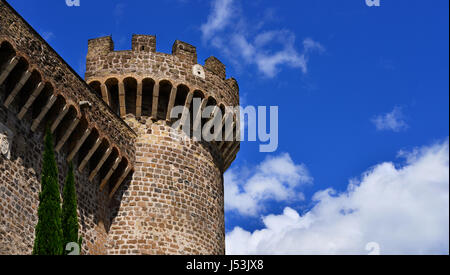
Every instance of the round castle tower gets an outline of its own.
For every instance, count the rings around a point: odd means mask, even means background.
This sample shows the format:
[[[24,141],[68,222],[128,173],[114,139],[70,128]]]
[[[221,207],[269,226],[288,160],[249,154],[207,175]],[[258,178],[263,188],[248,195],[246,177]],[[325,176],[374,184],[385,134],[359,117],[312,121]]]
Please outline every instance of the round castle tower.
[[[240,147],[239,141],[229,141],[231,133],[235,138],[239,130],[239,116],[225,108],[239,106],[239,89],[236,80],[232,78],[226,79],[225,66],[214,56],[206,60],[204,66],[197,64],[196,48],[184,42],[175,41],[171,54],[156,52],[156,37],[146,35],[132,35],[132,50],[115,51],[111,36],[89,40],[85,80],[110,107],[115,112],[136,132],[134,170],[116,193],[112,201],[113,217],[104,224],[109,224],[108,254],[225,254],[224,202],[223,174],[235,158]],[[171,111],[178,106],[185,106],[190,112],[184,111],[179,117],[183,125],[188,122],[193,126],[197,125],[201,127],[211,119],[200,114],[207,106],[214,106],[224,114],[222,121],[222,131],[212,134],[217,138],[212,141],[197,141],[180,129],[171,126],[177,119],[171,118]],[[194,113],[193,101],[201,102],[200,112]],[[232,131],[225,131],[225,123],[231,123]]]

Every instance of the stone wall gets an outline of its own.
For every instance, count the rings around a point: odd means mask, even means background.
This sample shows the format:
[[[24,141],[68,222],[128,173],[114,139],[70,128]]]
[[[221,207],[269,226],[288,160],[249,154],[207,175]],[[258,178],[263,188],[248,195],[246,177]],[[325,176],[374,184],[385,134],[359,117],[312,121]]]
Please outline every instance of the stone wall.
[[[109,235],[109,254],[225,254],[224,202],[223,179],[219,164],[215,162],[219,153],[207,144],[192,141],[181,132],[175,131],[163,123],[153,123],[150,118],[145,122],[138,122],[133,116],[127,116],[126,121],[135,129],[139,136],[136,145],[136,153],[135,172],[116,194],[115,201],[117,205],[113,212],[113,217]]]
[[[38,195],[40,190],[40,174],[43,143],[42,128],[62,119],[55,133],[55,145],[63,140],[67,140],[57,155],[57,162],[59,167],[61,190],[67,170],[67,159],[70,152],[80,152],[72,157],[73,164],[79,164],[91,147],[81,141],[85,130],[92,130],[93,134],[85,137],[108,140],[108,145],[117,149],[117,159],[125,158],[131,166],[134,161],[134,142],[136,135],[132,129],[105,104],[73,70],[5,1],[0,0],[0,42],[2,50],[9,47],[20,60],[19,64],[26,64],[26,67],[13,70],[10,75],[26,75],[29,71],[33,73],[45,87],[52,87],[51,94],[40,93],[38,98],[27,109],[21,104],[33,98],[32,92],[39,90],[31,85],[31,79],[22,83],[19,77],[16,82],[10,76],[0,84],[0,103],[1,147],[5,154],[0,153],[0,254],[30,254],[32,250],[35,226],[37,222]],[[95,157],[99,158],[102,149],[97,149],[91,162],[86,164],[87,168],[81,171],[75,169],[77,186],[80,229],[83,240],[82,254],[107,254],[107,234],[110,224],[110,198],[113,193],[108,185],[101,192],[99,184],[114,162],[108,159],[97,175],[89,173],[95,165]],[[57,98],[47,115],[43,116],[39,127],[34,131],[32,125],[39,117],[34,116],[34,109],[46,109],[41,106],[53,98]],[[71,124],[68,115],[64,115],[65,106],[71,106],[80,117],[80,124]],[[9,57],[1,56],[0,74],[4,75],[7,65],[3,66]],[[13,94],[16,90],[18,95],[11,104],[7,103],[7,95]],[[88,102],[90,106],[82,108],[80,102]],[[25,111],[22,116],[17,112],[21,109]],[[5,82],[16,86],[7,87]],[[110,178],[118,178],[115,173]],[[64,105],[60,99],[64,97]],[[67,139],[63,139],[67,131]]]
[[[33,133],[29,131],[30,122],[26,120],[20,121],[16,118],[15,114],[2,106],[4,102],[0,101],[0,125],[4,125],[14,135],[10,146],[10,157],[0,153],[0,254],[31,254],[33,246],[35,228],[37,221],[37,211],[39,204],[38,196],[41,188],[40,183],[40,176],[42,163],[43,141],[43,136],[42,132]],[[76,187],[77,191],[80,231],[83,241],[82,254],[106,254],[107,248],[102,240],[106,240],[106,229],[102,225],[106,220],[106,226],[109,225],[108,195],[106,191],[100,192],[98,186],[89,182],[87,172],[81,173],[75,170]],[[57,159],[61,194],[68,167],[64,154],[58,154]],[[0,94],[4,88],[0,87]]]

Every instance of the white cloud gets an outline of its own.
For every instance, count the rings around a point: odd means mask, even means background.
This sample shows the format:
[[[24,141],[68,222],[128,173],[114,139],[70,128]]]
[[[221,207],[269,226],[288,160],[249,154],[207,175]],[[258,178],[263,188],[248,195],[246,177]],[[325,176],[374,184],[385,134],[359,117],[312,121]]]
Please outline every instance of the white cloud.
[[[305,38],[303,42],[304,48],[306,53],[309,53],[314,51],[323,52],[325,51],[325,48],[319,43],[315,41],[310,38]]]
[[[311,183],[312,179],[304,165],[298,165],[293,162],[289,154],[283,154],[276,157],[268,157],[254,170],[254,174],[249,177],[245,177],[245,171],[230,170],[224,175],[225,189],[225,205],[226,211],[236,211],[243,215],[255,216],[264,209],[263,203],[271,200],[278,201],[285,201],[302,200],[304,197],[302,193],[298,191],[298,187],[305,183]]]
[[[299,55],[290,45],[284,49],[275,53],[271,54],[257,53],[255,61],[260,71],[264,73],[267,77],[272,77],[276,76],[279,71],[279,67],[282,65],[286,65],[295,68],[300,68],[304,74],[307,72],[307,62],[304,55]]]
[[[294,68],[299,68],[304,73],[308,72],[307,66],[309,55],[315,51],[320,52],[326,51],[320,43],[314,41],[310,38],[306,38],[303,42],[303,51],[296,50],[296,39],[295,34],[288,30],[260,30],[264,22],[259,22],[258,27],[253,32],[246,19],[234,0],[214,0],[212,6],[212,10],[208,18],[206,23],[201,26],[203,41],[220,50],[232,60],[243,60],[246,64],[255,65],[261,73],[267,77],[275,77],[280,71],[283,66]]]
[[[399,132],[405,130],[409,127],[405,120],[404,119],[404,115],[401,107],[396,106],[391,112],[377,116],[372,119],[372,123],[376,126],[377,130],[382,131],[391,130],[389,131]]]
[[[368,254],[366,247],[367,243],[378,242],[381,254],[449,254],[449,144],[448,137],[445,142],[429,147],[419,148],[408,154],[403,151],[400,155],[406,157],[406,164],[402,167],[397,167],[388,161],[375,166],[363,174],[360,182],[352,181],[348,186],[348,190],[340,194],[331,189],[317,192],[314,197],[316,204],[311,210],[301,216],[294,210],[287,207],[281,215],[269,215],[263,218],[265,229],[250,232],[238,227],[226,235],[227,254]]]
[[[231,37],[231,42],[235,48],[239,51],[239,54],[243,57],[246,62],[252,62],[253,59],[256,51],[255,47],[247,41],[247,39],[241,34],[236,34]]]
[[[209,39],[216,32],[224,29],[228,25],[230,20],[232,17],[233,5],[233,0],[217,0],[212,2],[212,11],[208,18],[207,22],[201,26],[201,29],[204,39]]]

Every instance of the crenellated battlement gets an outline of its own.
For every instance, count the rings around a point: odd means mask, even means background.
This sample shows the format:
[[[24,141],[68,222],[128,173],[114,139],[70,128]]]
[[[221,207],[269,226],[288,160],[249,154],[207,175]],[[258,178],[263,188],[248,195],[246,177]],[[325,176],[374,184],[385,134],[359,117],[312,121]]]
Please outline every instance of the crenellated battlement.
[[[136,52],[147,53],[152,53],[156,52],[156,36],[152,35],[138,35],[134,34],[132,37],[132,51]]]
[[[200,98],[203,103],[202,108],[212,104],[218,106],[222,111],[227,107],[233,107],[239,105],[239,86],[234,78],[226,79],[226,72],[225,65],[214,56],[207,58],[204,66],[197,64],[197,52],[195,47],[185,42],[176,40],[172,48],[172,54],[168,54],[156,52],[156,37],[152,35],[132,35],[132,50],[115,51],[113,41],[110,36],[89,40],[87,60],[86,81],[120,117],[124,118],[130,115],[136,118],[150,118],[154,121],[165,121],[170,124],[172,122],[169,118],[172,109],[177,106],[184,105],[189,109],[193,98]],[[233,146],[239,143],[220,143],[218,149],[224,162],[223,170],[226,170],[231,163],[238,149]],[[208,121],[201,118],[201,127]],[[188,125],[193,125],[195,120],[193,117]],[[234,128],[239,124],[235,122]]]
[[[97,57],[95,56],[102,55],[106,55],[113,51],[114,51],[114,43],[111,36],[105,36],[107,37],[102,37],[88,40],[88,58]]]
[[[88,40],[88,54],[87,58],[95,58],[99,56],[106,56],[111,53],[115,51],[114,46],[114,42],[111,36],[106,36]],[[132,52],[139,53],[156,53],[156,36],[152,35],[141,35],[133,34],[132,37],[131,50],[119,51],[116,52],[128,53]],[[176,40],[173,44],[172,49],[172,55],[195,64],[197,63],[197,54],[196,47],[189,44],[180,40]]]
[[[182,59],[192,62],[194,64],[198,63],[197,62],[197,52],[195,47],[185,42],[180,41],[176,40],[173,45],[172,50],[172,55],[174,55]]]
[[[226,67],[220,60],[213,56],[206,59],[204,65],[198,64],[196,47],[188,43],[178,40],[173,43],[171,54],[164,53],[156,51],[156,36],[152,35],[140,35],[134,34],[132,37],[131,50],[126,50],[116,51],[114,48],[114,42],[111,36],[97,38],[88,40],[88,50],[86,68],[86,79],[89,80],[95,78],[116,74],[121,75],[129,74],[134,75],[153,75],[158,74],[165,78],[184,80],[202,88],[206,82],[210,92],[215,93],[217,96],[224,87],[230,91],[224,91],[224,94],[231,95],[227,100],[230,106],[238,104],[238,92],[236,84],[228,88],[226,78]]]
[[[210,56],[212,57],[207,58],[205,62],[205,69],[206,69],[220,77],[223,80],[227,79],[226,78],[226,68],[224,64],[214,56]]]

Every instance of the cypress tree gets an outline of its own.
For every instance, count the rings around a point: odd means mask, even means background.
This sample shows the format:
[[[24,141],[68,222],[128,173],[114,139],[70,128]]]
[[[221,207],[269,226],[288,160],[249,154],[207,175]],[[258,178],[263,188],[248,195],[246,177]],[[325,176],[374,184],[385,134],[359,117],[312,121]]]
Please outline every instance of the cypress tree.
[[[65,254],[69,253],[65,249],[65,247],[68,243],[73,242],[78,243],[81,249],[81,239],[78,238],[78,226],[77,203],[77,196],[75,186],[75,181],[74,177],[73,166],[71,162],[69,165],[69,169],[63,191],[62,219],[63,239],[63,249]]]
[[[50,132],[49,128],[47,128],[45,137],[42,169],[41,176],[41,191],[39,195],[38,222],[35,229],[35,237],[32,255],[62,255],[62,245],[63,237],[61,223],[61,203],[58,180],[58,170],[55,158],[52,133]]]

